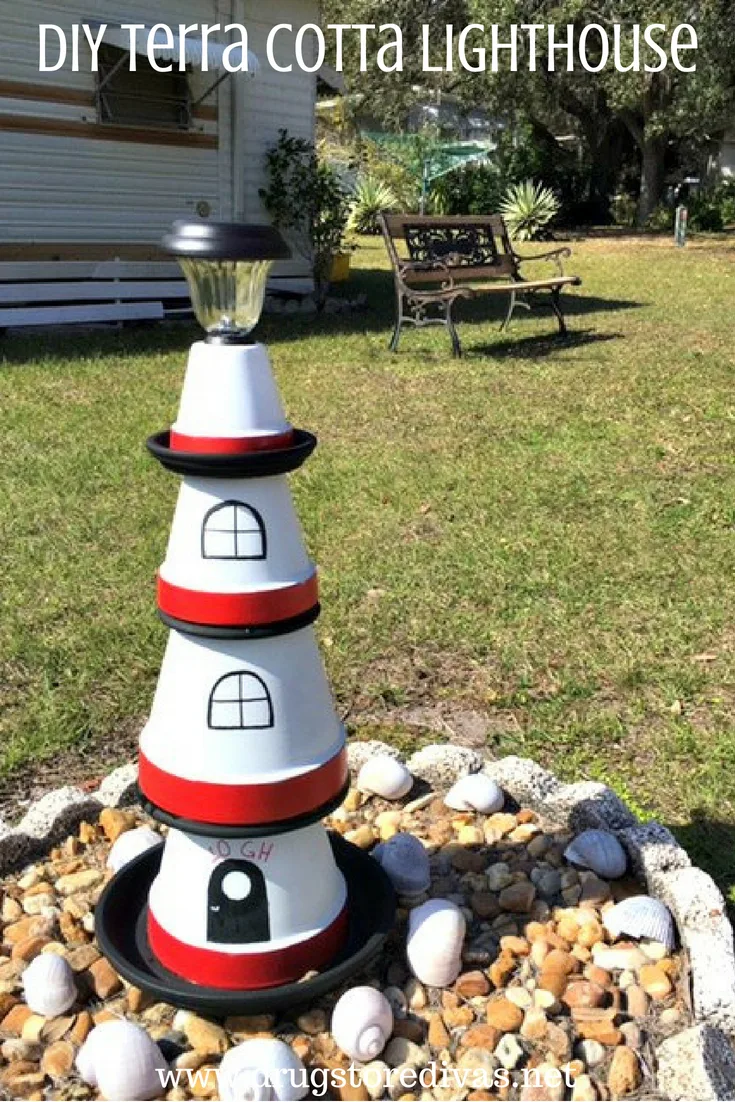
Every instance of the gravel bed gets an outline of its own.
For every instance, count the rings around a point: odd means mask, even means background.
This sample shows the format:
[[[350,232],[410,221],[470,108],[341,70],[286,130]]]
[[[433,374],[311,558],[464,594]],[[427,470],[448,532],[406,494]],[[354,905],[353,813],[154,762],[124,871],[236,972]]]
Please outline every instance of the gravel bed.
[[[502,812],[486,815],[450,810],[440,795],[417,787],[400,801],[389,802],[351,790],[343,806],[326,822],[365,850],[403,831],[420,838],[431,856],[431,895],[460,905],[467,922],[462,972],[447,989],[427,988],[410,973],[405,952],[408,905],[402,901],[395,932],[377,969],[354,982],[371,983],[384,991],[395,1013],[392,1038],[363,1081],[341,1086],[336,1078],[319,1097],[354,1099],[558,1099],[657,1098],[657,1048],[693,1024],[686,953],[654,942],[613,939],[604,927],[604,914],[615,902],[646,890],[633,876],[611,881],[571,866],[563,856],[573,833],[542,825],[535,811],[507,802]],[[105,867],[110,845],[123,831],[150,821],[136,806],[107,808],[83,822],[45,857],[0,881],[2,892],[0,978],[0,1098],[83,1099],[98,1097],[74,1069],[77,1052],[94,1025],[120,1016],[142,1025],[160,1046],[171,1070],[184,1073],[161,1096],[173,1100],[218,1097],[214,1070],[229,1047],[256,1035],[286,1039],[308,1067],[332,1074],[351,1065],[329,1034],[331,1011],[338,995],[282,1017],[234,1018],[215,1023],[153,1000],[125,984],[100,954],[94,939],[93,907],[109,875]],[[75,972],[78,1000],[62,1017],[48,1019],[32,1012],[23,1000],[22,974],[29,963],[42,952],[64,955]],[[463,1071],[465,1086],[441,1086],[442,1068]],[[473,1088],[471,1072],[497,1078],[492,1090]],[[383,1094],[376,1085],[381,1077],[388,1086]]]

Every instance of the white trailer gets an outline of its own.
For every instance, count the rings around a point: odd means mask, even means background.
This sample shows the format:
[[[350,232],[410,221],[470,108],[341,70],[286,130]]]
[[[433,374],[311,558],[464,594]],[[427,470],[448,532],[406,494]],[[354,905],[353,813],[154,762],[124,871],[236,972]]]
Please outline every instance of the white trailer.
[[[6,7],[0,39],[0,328],[11,325],[158,317],[186,302],[186,289],[178,266],[162,256],[158,241],[174,219],[203,217],[218,220],[267,221],[258,193],[265,182],[264,155],[283,127],[299,137],[313,138],[316,76],[293,64],[291,73],[277,72],[266,61],[266,38],[275,24],[290,23],[296,29],[319,20],[319,0],[157,0],[91,0],[80,18],[78,0],[25,0]],[[159,74],[152,70],[144,53],[136,57],[136,72],[130,73],[123,23],[165,24],[242,24],[248,30],[248,48],[259,60],[258,72],[228,74],[216,66],[209,73],[190,63],[184,73]],[[108,25],[99,53],[99,72],[90,72],[91,48],[82,39],[78,73],[68,64],[53,72],[39,72],[39,25],[53,23],[68,29],[81,21]],[[274,268],[273,285],[306,294],[312,286],[306,261],[297,257]],[[276,60],[285,65],[293,61],[293,36],[284,31],[274,38]],[[197,36],[189,37],[194,55]]]

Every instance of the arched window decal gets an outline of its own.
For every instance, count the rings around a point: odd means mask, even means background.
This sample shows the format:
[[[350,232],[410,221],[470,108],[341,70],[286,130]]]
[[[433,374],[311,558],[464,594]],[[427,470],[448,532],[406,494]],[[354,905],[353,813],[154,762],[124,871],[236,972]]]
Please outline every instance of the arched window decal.
[[[265,729],[273,727],[274,717],[272,701],[268,690],[263,680],[257,675],[247,671],[239,671],[223,675],[215,684],[209,698],[207,723],[210,729],[225,730]]]
[[[266,531],[262,517],[256,509],[246,504],[233,500],[229,500],[211,508],[205,515],[202,527],[201,548],[202,557],[206,559],[261,560],[266,558]]]

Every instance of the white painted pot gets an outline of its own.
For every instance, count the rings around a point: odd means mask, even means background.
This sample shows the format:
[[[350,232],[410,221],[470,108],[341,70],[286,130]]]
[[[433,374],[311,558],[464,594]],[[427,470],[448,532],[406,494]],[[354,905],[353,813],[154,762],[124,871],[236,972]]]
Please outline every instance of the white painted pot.
[[[293,632],[260,639],[227,640],[171,632],[149,720],[140,741],[140,783],[143,793],[154,804],[173,815],[200,822],[258,826],[308,815],[339,795],[347,779],[344,730],[337,717],[313,630],[310,626]]]
[[[245,840],[197,836],[172,829],[167,836],[159,872],[149,894],[149,939],[154,953],[165,967],[193,982],[219,988],[253,988],[273,986],[295,980],[312,968],[324,967],[340,950],[346,931],[346,885],[334,859],[326,831],[320,823],[287,833]]]
[[[184,478],[179,495],[165,560],[159,572],[158,602],[162,611],[178,619],[198,624],[244,626],[273,623],[303,614],[313,608],[318,599],[316,571],[304,548],[301,531],[285,476],[244,479]]]
[[[201,451],[239,450],[235,447],[197,446],[195,440],[241,442],[243,451],[272,446],[276,439],[292,432],[292,427],[286,418],[272,372],[267,352],[263,344],[241,345],[217,345],[199,341],[191,346],[178,416],[172,428],[171,446],[179,450]]]

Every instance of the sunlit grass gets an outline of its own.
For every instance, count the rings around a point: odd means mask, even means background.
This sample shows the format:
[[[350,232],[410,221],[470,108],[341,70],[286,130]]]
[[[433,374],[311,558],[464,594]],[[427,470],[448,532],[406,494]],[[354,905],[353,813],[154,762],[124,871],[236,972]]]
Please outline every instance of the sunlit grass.
[[[268,318],[262,327],[291,418],[318,433],[321,447],[291,482],[309,545],[320,566],[323,608],[319,631],[335,693],[351,725],[388,732],[406,746],[429,731],[407,726],[404,718],[415,706],[470,709],[487,717],[491,751],[530,754],[569,777],[596,777],[617,785],[641,812],[681,826],[683,837],[726,880],[735,879],[735,770],[733,628],[735,547],[734,248],[724,240],[676,250],[666,241],[581,241],[570,265],[585,281],[570,303],[571,340],[560,343],[547,313],[519,314],[508,337],[498,334],[499,303],[479,302],[458,310],[466,357],[454,362],[443,330],[406,331],[397,357],[386,351],[394,307],[381,244],[370,240],[353,258],[358,270],[345,293],[369,292],[368,312],[344,316]],[[9,337],[0,344],[3,462],[0,478],[3,523],[1,764],[5,770],[86,739],[105,744],[114,763],[116,733],[145,717],[166,635],[155,617],[152,579],[165,547],[178,482],[146,456],[143,440],[174,417],[191,328]]]

